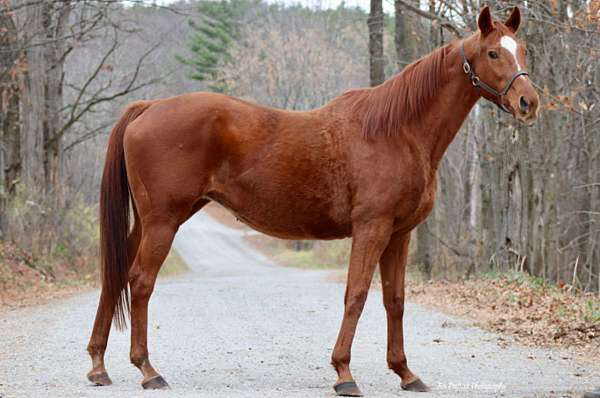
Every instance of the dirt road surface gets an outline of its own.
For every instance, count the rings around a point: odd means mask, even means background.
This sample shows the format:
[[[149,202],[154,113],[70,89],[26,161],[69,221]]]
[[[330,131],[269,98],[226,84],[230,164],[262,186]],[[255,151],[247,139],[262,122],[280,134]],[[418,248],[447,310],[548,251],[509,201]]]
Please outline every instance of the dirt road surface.
[[[242,232],[222,225],[201,213],[182,226],[176,238],[175,247],[192,269],[189,274],[159,281],[150,304],[149,331],[150,358],[173,388],[167,391],[142,391],[140,374],[129,362],[129,333],[112,332],[107,353],[107,368],[114,384],[108,387],[92,387],[84,377],[90,365],[85,349],[90,333],[99,293],[92,292],[47,305],[0,313],[0,397],[334,397],[332,386],[336,374],[328,363],[341,320],[344,285],[330,281],[327,272],[288,269],[276,266],[245,243]],[[352,367],[355,378],[367,397],[467,397],[471,396],[546,397],[580,396],[582,391],[600,382],[600,372],[589,365],[574,362],[559,351],[526,348],[512,343],[502,349],[498,344],[498,336],[469,326],[469,322],[444,315],[410,303],[405,310],[406,347],[410,366],[433,390],[428,394],[401,392],[399,379],[385,366],[386,326],[380,290],[372,290],[359,325],[354,345]]]

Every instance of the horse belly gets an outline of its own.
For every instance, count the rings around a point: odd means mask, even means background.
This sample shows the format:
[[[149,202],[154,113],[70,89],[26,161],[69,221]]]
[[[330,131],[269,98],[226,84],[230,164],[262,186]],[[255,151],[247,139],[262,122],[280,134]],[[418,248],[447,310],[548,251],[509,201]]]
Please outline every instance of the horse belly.
[[[279,185],[265,179],[262,185],[256,178],[251,183],[247,181],[243,182],[238,181],[208,192],[207,197],[219,203],[230,211],[240,220],[259,232],[285,239],[336,239],[351,236],[350,212],[347,205],[335,199],[340,196],[333,193],[328,195],[316,192],[315,188],[309,189],[305,187]]]

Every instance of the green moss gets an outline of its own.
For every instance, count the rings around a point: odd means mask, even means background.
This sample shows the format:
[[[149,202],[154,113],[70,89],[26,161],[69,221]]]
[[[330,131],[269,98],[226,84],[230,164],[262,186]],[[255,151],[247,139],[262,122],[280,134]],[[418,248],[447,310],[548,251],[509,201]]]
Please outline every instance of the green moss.
[[[590,322],[595,324],[600,323],[600,300],[591,298],[586,300],[585,307],[585,312],[584,317],[587,322]]]

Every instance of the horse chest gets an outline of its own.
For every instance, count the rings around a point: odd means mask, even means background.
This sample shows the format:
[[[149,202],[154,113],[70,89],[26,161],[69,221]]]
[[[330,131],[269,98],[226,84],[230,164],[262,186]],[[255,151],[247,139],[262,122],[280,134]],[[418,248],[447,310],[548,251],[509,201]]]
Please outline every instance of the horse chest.
[[[435,175],[430,178],[424,178],[423,182],[412,187],[408,187],[398,199],[398,203],[396,207],[394,224],[397,229],[403,229],[410,230],[414,228],[424,221],[428,217],[432,210],[435,202],[435,197],[437,186]]]

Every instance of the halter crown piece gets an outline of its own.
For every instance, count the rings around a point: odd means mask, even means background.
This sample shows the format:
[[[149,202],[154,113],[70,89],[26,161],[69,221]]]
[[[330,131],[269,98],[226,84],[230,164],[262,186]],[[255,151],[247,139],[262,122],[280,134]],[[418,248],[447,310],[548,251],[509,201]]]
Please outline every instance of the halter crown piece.
[[[495,89],[481,80],[477,75],[467,59],[464,50],[464,42],[461,42],[461,47],[460,47],[463,64],[462,65],[463,70],[473,85],[475,87],[480,88],[497,98],[499,102],[495,102],[499,109],[510,114],[510,110],[501,102],[501,98],[507,94],[515,80],[520,76],[528,76],[528,73],[524,71],[517,71],[511,78],[503,90],[499,92]]]

